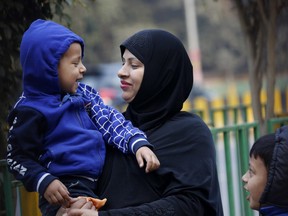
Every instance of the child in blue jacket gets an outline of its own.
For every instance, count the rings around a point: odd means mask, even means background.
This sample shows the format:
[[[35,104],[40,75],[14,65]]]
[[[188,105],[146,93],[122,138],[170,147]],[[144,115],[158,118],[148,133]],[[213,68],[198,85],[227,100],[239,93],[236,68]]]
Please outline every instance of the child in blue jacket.
[[[144,133],[135,127],[116,110],[104,104],[97,91],[90,87],[80,82],[86,70],[82,62],[84,47],[83,39],[65,27],[54,22],[39,19],[33,22],[23,36],[20,48],[20,58],[23,71],[23,93],[8,116],[8,121],[10,128],[8,135],[7,162],[9,169],[18,180],[22,181],[27,191],[39,191],[40,199],[39,205],[43,215],[55,215],[60,206],[69,206],[72,197],[82,196],[97,197],[94,191],[96,187],[97,179],[101,173],[105,158],[105,143],[113,145],[124,153],[131,153],[136,154],[136,158],[140,167],[146,166],[145,171],[149,172],[158,168],[160,164],[155,154],[151,151],[152,145],[148,142]]]

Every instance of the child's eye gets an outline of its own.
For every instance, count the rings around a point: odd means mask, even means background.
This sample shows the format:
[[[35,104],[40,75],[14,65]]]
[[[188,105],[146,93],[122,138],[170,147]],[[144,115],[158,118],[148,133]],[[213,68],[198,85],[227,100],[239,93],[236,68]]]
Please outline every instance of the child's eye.
[[[248,172],[250,177],[253,176],[254,173],[253,172],[251,168],[250,167]]]

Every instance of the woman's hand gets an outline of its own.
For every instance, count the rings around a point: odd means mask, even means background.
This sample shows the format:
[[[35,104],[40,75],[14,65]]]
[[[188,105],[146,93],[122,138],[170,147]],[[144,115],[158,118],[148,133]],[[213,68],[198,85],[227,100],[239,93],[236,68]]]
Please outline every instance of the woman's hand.
[[[145,146],[142,146],[144,147],[139,148],[136,153],[136,158],[138,163],[141,168],[144,167],[144,161],[146,161],[146,165],[145,172],[147,173],[155,170],[159,168],[160,164],[160,163],[157,157],[151,149]]]
[[[98,216],[98,212],[96,210],[84,209],[69,209],[66,215],[65,213],[63,216]]]
[[[78,216],[76,215],[83,216],[98,216],[98,212],[92,202],[90,201],[87,202],[86,198],[72,198],[70,201],[70,208],[65,209],[63,207],[59,209],[56,216],[65,216],[72,215]]]

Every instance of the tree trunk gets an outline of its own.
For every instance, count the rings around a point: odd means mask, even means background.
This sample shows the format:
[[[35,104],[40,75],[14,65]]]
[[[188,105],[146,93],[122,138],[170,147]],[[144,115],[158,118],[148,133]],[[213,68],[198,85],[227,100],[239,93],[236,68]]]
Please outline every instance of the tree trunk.
[[[246,39],[247,54],[248,64],[248,70],[250,87],[251,95],[251,102],[254,120],[259,122],[260,128],[260,133],[263,134],[266,132],[266,126],[262,114],[262,108],[260,98],[261,91],[263,79],[263,74],[261,66],[263,59],[262,57],[264,41],[263,28],[263,24],[262,26],[260,21],[257,26],[255,22],[251,22],[246,13],[248,11],[244,7],[241,0],[235,0],[236,6],[237,9],[241,27],[243,32]]]
[[[261,56],[262,50],[263,47],[261,45],[263,41],[263,34],[261,34],[259,29],[257,40],[257,44],[255,42],[251,36],[247,38],[247,47],[249,59],[248,61],[249,73],[249,80],[250,84],[252,108],[253,112],[254,120],[258,122],[259,122],[260,128],[260,133],[263,134],[266,132],[266,126],[263,117],[262,112],[261,97],[260,99],[261,90],[262,86],[263,74],[261,70],[261,66],[262,60]]]
[[[270,6],[269,8],[270,12],[270,16],[268,21],[267,22],[267,33],[268,31],[267,38],[267,105],[266,116],[266,120],[271,118],[274,117],[274,102],[275,82],[275,57],[276,37],[276,26],[277,6],[277,2],[276,0],[274,1],[270,1]]]

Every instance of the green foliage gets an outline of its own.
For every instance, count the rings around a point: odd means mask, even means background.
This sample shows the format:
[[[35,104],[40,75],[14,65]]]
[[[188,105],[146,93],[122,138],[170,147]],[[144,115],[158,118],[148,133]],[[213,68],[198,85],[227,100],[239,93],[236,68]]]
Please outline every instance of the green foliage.
[[[63,17],[67,20],[67,16],[63,12],[63,7],[71,2],[67,0],[57,0],[53,1],[41,0],[12,0],[14,1],[4,0],[0,2],[0,79],[0,99],[1,103],[0,110],[0,125],[1,129],[0,134],[0,158],[4,158],[6,150],[6,134],[8,129],[7,127],[6,120],[9,110],[14,103],[16,98],[21,94],[21,71],[19,61],[19,48],[22,36],[24,32],[34,20],[39,18],[44,19],[52,19],[54,14]]]

